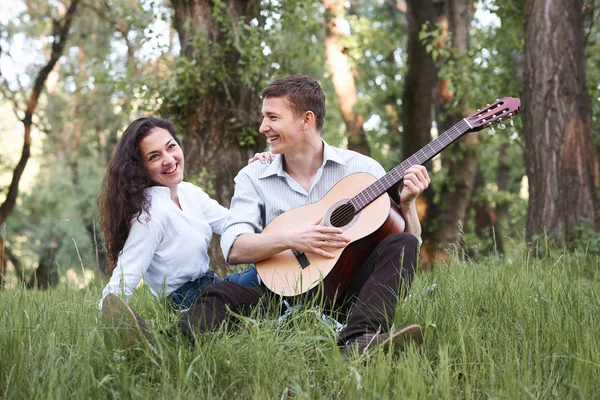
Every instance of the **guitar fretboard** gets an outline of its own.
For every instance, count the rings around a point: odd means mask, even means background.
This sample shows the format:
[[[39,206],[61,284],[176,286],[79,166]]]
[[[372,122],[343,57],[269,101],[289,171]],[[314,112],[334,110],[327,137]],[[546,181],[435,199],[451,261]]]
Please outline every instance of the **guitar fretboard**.
[[[407,169],[414,165],[423,164],[431,159],[465,133],[471,129],[465,118],[453,126],[427,145],[409,157],[382,177],[368,187],[352,198],[349,202],[354,208],[356,214],[357,213],[384,193],[393,186],[402,180]]]

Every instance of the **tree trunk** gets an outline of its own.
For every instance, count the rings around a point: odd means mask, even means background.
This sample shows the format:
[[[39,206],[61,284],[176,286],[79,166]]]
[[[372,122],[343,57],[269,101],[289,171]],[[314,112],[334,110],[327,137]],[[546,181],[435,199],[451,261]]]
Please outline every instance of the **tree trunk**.
[[[258,3],[254,1],[228,0],[222,10],[207,0],[171,0],[174,11],[174,24],[180,39],[182,56],[198,67],[202,74],[201,81],[207,83],[205,87],[189,88],[198,92],[190,101],[177,110],[179,117],[178,123],[183,129],[183,143],[186,159],[186,179],[196,181],[203,180],[205,189],[208,185],[214,185],[214,198],[223,206],[228,207],[234,190],[234,177],[254,153],[265,149],[265,138],[258,134],[260,102],[260,77],[251,78],[252,84],[241,77],[244,66],[239,64],[240,54],[237,46],[231,45],[236,39],[238,21],[248,21],[254,16]],[[226,266],[218,244],[218,238],[214,238],[209,253],[213,266]],[[231,26],[222,26],[227,20]]]
[[[343,31],[344,21],[344,0],[324,0],[325,14],[325,23],[327,35],[325,42],[325,52],[327,62],[342,116],[346,126],[348,141],[348,148],[366,155],[370,155],[370,151],[363,127],[363,117],[354,110],[358,97],[354,76],[354,71],[351,67],[347,49],[342,47],[340,40],[345,35]]]
[[[35,270],[27,284],[27,287],[41,289],[48,289],[55,286],[59,281],[58,269],[53,267],[54,261],[54,252],[58,247],[57,239],[53,237],[49,246],[45,248],[39,256],[38,266]]]
[[[4,241],[3,232],[4,224],[0,224],[0,289],[4,288],[4,284],[7,268],[7,261],[6,259],[7,257],[5,253],[5,245]]]
[[[440,249],[445,248],[449,245],[460,241],[460,223],[466,219],[476,179],[479,159],[479,133],[470,133],[460,139],[454,146],[442,153],[442,166],[447,169],[449,178],[440,189],[439,226],[435,236],[436,246]],[[457,66],[461,69],[461,62],[467,53],[469,40],[468,29],[470,20],[469,15],[469,0],[446,0],[445,7],[448,31],[452,34],[452,50],[456,57]],[[455,98],[455,94],[448,90],[448,86],[444,80],[440,80],[438,88],[438,98],[441,115],[439,125],[441,134],[466,116],[467,111],[462,100]]]
[[[431,55],[426,50],[419,38],[419,33],[426,22],[432,30],[435,25],[435,12],[433,0],[408,0],[406,17],[408,25],[407,60],[408,67],[405,79],[404,90],[402,97],[403,132],[402,145],[402,157],[405,159],[419,150],[431,141],[431,132],[433,103],[433,93],[437,79],[437,75],[434,62]],[[433,190],[430,189],[417,199],[417,206],[421,220],[428,221],[431,209]],[[431,262],[427,243],[421,249],[422,260],[426,263]],[[431,224],[423,223],[423,236],[425,240],[431,236]],[[431,162],[426,165],[431,171]]]
[[[475,232],[479,239],[483,241],[491,241],[490,245],[483,250],[488,253],[504,254],[504,243],[499,223],[500,219],[496,211],[492,208],[487,200],[481,197],[475,200],[473,195],[471,205],[475,212]],[[481,169],[478,169],[476,177],[474,191],[484,187],[485,183]]]
[[[575,229],[584,217],[598,225],[598,208],[594,174],[596,159],[591,132],[590,100],[587,93],[584,49],[583,0],[525,0],[525,59],[523,113],[525,144],[525,162],[529,183],[529,202],[526,235],[528,241],[545,232],[557,245],[568,243],[575,235]]]
[[[7,266],[7,262],[8,264],[9,260],[13,267],[18,283],[21,284],[25,283],[25,277],[22,264],[19,258],[12,252],[11,248],[6,247],[2,250],[4,251],[4,255],[5,269]]]
[[[428,22],[432,28],[435,24],[435,12],[432,0],[409,0],[407,17],[408,27],[407,60],[408,69],[406,73],[404,91],[402,98],[402,112],[404,121],[403,125],[404,137],[402,143],[402,150],[403,158],[407,158],[431,141],[431,132],[433,101],[433,93],[437,77],[433,59],[419,39],[419,33],[423,25]]]

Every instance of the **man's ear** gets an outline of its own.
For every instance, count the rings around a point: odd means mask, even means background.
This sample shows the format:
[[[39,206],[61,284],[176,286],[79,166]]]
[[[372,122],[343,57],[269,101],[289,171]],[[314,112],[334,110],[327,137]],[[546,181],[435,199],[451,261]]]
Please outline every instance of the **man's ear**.
[[[314,124],[316,124],[316,121],[314,113],[312,111],[308,111],[304,113],[303,120],[303,129],[308,129]]]

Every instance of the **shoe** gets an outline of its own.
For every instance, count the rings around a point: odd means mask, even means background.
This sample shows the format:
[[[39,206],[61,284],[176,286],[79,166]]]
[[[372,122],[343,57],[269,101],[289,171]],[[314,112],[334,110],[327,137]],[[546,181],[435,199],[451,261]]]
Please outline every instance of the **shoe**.
[[[416,344],[421,344],[423,340],[420,326],[415,324],[411,324],[398,329],[392,328],[389,332],[379,333],[368,333],[357,337],[342,348],[342,354],[345,359],[355,351],[361,356],[366,355],[372,355],[380,346],[386,354],[392,347],[395,353],[399,353],[405,348],[408,343],[412,342]]]
[[[120,343],[127,347],[140,347],[148,344],[152,347],[153,338],[146,323],[120,296],[110,293],[102,300],[102,313],[115,329]]]

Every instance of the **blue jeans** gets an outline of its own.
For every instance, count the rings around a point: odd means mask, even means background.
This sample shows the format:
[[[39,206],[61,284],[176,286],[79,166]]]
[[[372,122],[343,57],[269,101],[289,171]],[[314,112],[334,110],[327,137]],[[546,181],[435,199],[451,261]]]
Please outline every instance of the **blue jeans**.
[[[191,308],[201,295],[203,290],[210,284],[224,281],[238,284],[238,285],[250,287],[260,285],[257,272],[255,266],[251,264],[251,267],[240,273],[238,272],[233,273],[222,279],[217,276],[214,271],[210,270],[200,278],[186,283],[177,289],[168,296],[171,306],[174,311],[182,311]]]

